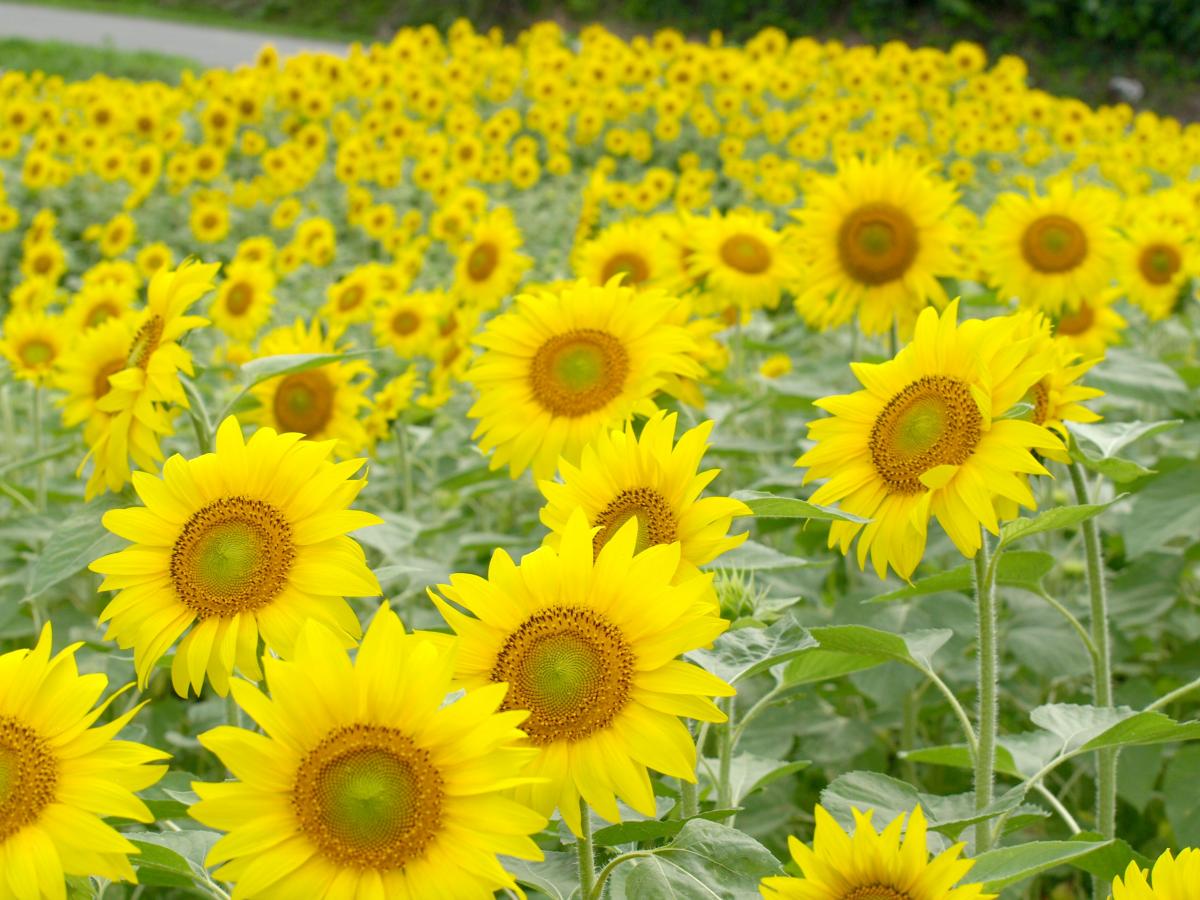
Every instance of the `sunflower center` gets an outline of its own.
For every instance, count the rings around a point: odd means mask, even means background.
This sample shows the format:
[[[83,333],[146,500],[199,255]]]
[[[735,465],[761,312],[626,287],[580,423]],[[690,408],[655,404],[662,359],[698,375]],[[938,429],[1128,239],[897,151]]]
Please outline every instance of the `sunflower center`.
[[[338,309],[343,312],[351,310],[358,306],[364,298],[364,289],[359,285],[351,285],[342,292],[338,300]]]
[[[45,740],[34,731],[12,717],[0,715],[0,843],[23,828],[36,822],[45,807],[54,801],[58,778],[58,764]]]
[[[93,393],[94,399],[98,400],[105,396],[111,388],[109,377],[125,369],[125,359],[115,359],[107,362],[98,369],[93,380]]]
[[[359,724],[342,727],[328,734],[299,764],[292,794],[292,806],[304,832],[334,864],[351,868],[395,869],[421,857],[440,829],[444,793],[442,777],[425,750],[400,731],[384,726]]]
[[[254,289],[249,285],[243,282],[239,282],[232,287],[226,296],[226,309],[232,315],[241,317],[249,308],[254,298]]]
[[[127,356],[126,367],[137,367],[145,370],[153,353],[157,350],[163,333],[164,323],[160,316],[154,314],[140,327],[133,339]]]
[[[391,322],[392,331],[399,336],[406,336],[412,334],[419,328],[421,321],[419,317],[413,312],[409,310],[403,310],[395,315]]]
[[[254,611],[270,603],[285,587],[294,556],[291,527],[279,510],[263,501],[236,496],[217,500],[195,512],[183,527],[172,548],[170,574],[178,599],[201,619],[211,617],[229,618],[241,612]]]
[[[291,374],[283,378],[275,392],[273,406],[275,418],[284,430],[310,436],[320,433],[332,417],[335,389],[328,376],[319,370],[311,370]]]
[[[1095,313],[1092,307],[1083,301],[1078,309],[1064,314],[1058,321],[1055,334],[1073,336],[1085,333],[1093,326],[1095,319]]]
[[[911,266],[917,255],[919,245],[916,227],[908,214],[896,206],[885,203],[871,203],[858,208],[848,215],[839,228],[837,243],[839,258],[843,269],[859,282],[869,285],[881,285],[902,277]]]
[[[1031,421],[1037,425],[1045,424],[1049,411],[1049,391],[1046,383],[1048,379],[1044,378],[1031,387],[1026,398],[1026,402],[1030,402],[1034,407]]]
[[[1066,216],[1052,214],[1039,217],[1027,227],[1022,237],[1021,247],[1024,258],[1032,268],[1043,273],[1054,274],[1069,271],[1083,262],[1088,253],[1088,243],[1086,235],[1079,224]]]
[[[35,338],[27,341],[20,346],[19,355],[23,363],[30,368],[43,366],[53,360],[55,354],[53,346],[47,341]]]
[[[499,261],[499,251],[493,242],[483,242],[478,244],[471,250],[466,262],[466,271],[470,278],[476,281],[485,281],[495,270]]]
[[[604,265],[601,274],[601,281],[606,284],[610,280],[618,275],[625,275],[621,282],[628,285],[638,284],[646,281],[649,276],[649,267],[646,261],[641,255],[630,252],[622,252],[613,255]]]
[[[981,437],[982,416],[968,386],[958,379],[942,375],[930,375],[914,381],[891,398],[877,417],[870,434],[869,445],[874,467],[893,493],[912,494],[927,490],[918,478],[926,471],[939,465],[960,465],[969,459]]]
[[[53,260],[49,255],[43,254],[34,257],[32,265],[33,271],[39,275],[44,275],[52,269],[53,265]]]
[[[1144,278],[1152,284],[1159,285],[1168,284],[1181,267],[1182,262],[1179,252],[1175,247],[1164,244],[1153,244],[1143,249],[1139,258],[1139,268]]]
[[[601,408],[621,392],[629,369],[628,354],[619,341],[609,333],[594,329],[577,329],[552,337],[539,348],[532,361],[530,377],[533,396],[546,409],[556,416],[579,417]]]
[[[770,250],[764,242],[755,236],[747,234],[735,234],[724,240],[719,249],[722,261],[730,267],[743,273],[752,275],[764,273],[770,266],[772,258]]]
[[[99,303],[90,310],[85,323],[85,327],[90,328],[100,324],[109,319],[119,315],[119,310],[115,305],[106,301]]]
[[[637,535],[636,552],[640,552],[653,545],[673,543],[677,538],[675,516],[668,501],[656,490],[649,488],[635,488],[622,491],[597,515],[594,524],[602,528],[593,538],[594,555],[598,556],[601,549],[629,519],[637,519]]]
[[[493,682],[508,682],[509,689],[502,708],[528,710],[531,716],[521,726],[533,744],[540,746],[559,741],[579,741],[608,726],[625,705],[631,688],[634,657],[620,630],[601,615],[587,608],[554,606],[534,614],[509,635],[499,653],[490,676]]]
[[[911,900],[909,894],[887,885],[877,883],[855,887],[844,894],[841,900]]]

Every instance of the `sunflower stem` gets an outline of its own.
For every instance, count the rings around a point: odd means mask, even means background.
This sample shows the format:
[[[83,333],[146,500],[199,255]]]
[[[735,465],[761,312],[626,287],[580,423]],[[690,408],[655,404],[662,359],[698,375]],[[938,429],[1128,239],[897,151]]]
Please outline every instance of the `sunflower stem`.
[[[637,850],[620,855],[611,860],[599,873],[591,893],[582,900],[601,900],[606,882],[614,869],[626,861],[639,858],[648,858],[654,855],[654,850]]]
[[[733,805],[731,769],[734,744],[735,713],[734,698],[730,697],[722,704],[728,719],[719,732],[719,745],[718,798],[717,805],[719,809],[730,809]]]
[[[580,889],[580,898],[592,898],[596,882],[595,862],[590,811],[585,800],[581,796],[579,801],[580,811],[580,833],[577,843]]]
[[[241,708],[234,698],[232,691],[230,691],[225,698],[225,707],[227,724],[236,728],[244,728],[243,724]]]
[[[974,569],[977,601],[978,629],[978,721],[979,729],[974,774],[976,811],[981,811],[992,803],[994,789],[995,750],[998,726],[998,653],[996,604],[993,577],[995,569],[988,564],[988,542],[986,533],[982,533],[980,547],[974,558]],[[992,842],[991,826],[988,821],[977,823],[975,854],[989,850]]]
[[[401,490],[402,508],[407,511],[412,509],[414,492],[407,423],[401,418],[396,420],[394,424],[401,474]]]
[[[32,391],[32,405],[33,449],[35,457],[41,456],[43,447],[42,418],[42,408],[43,402],[41,385],[34,384]],[[46,466],[45,461],[39,461],[35,470],[35,504],[38,510],[44,510],[46,505]]]
[[[1111,647],[1108,620],[1106,588],[1098,525],[1094,517],[1082,522],[1091,608],[1091,638],[1096,651],[1093,657],[1093,698],[1096,706],[1106,708],[1113,707],[1113,691],[1111,665]],[[1115,836],[1117,774],[1117,751],[1113,747],[1097,751],[1096,829],[1107,839]],[[1073,460],[1068,467],[1077,499],[1080,504],[1090,503],[1087,486],[1081,466]]]
[[[679,779],[679,786],[681,798],[681,814],[684,819],[695,817],[699,812],[699,792],[698,783]]]
[[[889,356],[895,358],[899,348],[898,325],[894,318],[889,333]]]

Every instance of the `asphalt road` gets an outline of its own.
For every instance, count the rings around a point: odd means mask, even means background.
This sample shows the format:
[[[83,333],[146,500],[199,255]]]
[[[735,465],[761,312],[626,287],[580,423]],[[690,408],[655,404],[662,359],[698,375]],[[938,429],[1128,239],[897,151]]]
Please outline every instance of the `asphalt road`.
[[[208,67],[231,67],[252,62],[261,45],[270,41],[284,57],[306,51],[318,51],[345,54],[346,45],[312,39],[276,36],[255,32],[181,23],[116,14],[14,3],[0,2],[0,37],[16,37],[37,40],[56,40],[80,45],[109,46],[121,50],[146,50],[192,58]]]

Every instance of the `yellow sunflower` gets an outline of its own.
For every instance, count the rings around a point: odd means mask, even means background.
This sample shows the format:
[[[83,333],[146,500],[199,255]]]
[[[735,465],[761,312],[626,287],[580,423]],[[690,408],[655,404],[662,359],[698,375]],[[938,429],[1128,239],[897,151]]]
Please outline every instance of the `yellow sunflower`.
[[[710,575],[699,575],[671,584],[680,560],[680,543],[653,546],[636,555],[637,525],[628,524],[594,554],[595,531],[578,510],[562,533],[559,547],[542,546],[515,564],[502,549],[493,554],[487,578],[457,574],[438,588],[445,598],[429,593],[458,638],[455,678],[470,694],[501,682],[508,687],[501,709],[530,711],[522,727],[538,754],[528,773],[543,780],[516,788],[516,800],[547,816],[556,808],[576,835],[580,828],[580,796],[602,817],[619,822],[616,796],[641,814],[654,816],[655,802],[647,768],[695,782],[695,744],[679,716],[714,722],[726,720],[709,697],[733,695],[734,689],[715,676],[677,657],[708,644],[729,625],[715,614],[716,603]]]
[[[162,242],[156,242],[144,246],[138,251],[135,260],[138,271],[145,278],[150,278],[160,269],[174,267],[174,254],[168,245]]]
[[[77,335],[68,352],[60,358],[54,385],[66,394],[59,402],[64,425],[71,428],[85,422],[85,440],[90,444],[95,440],[98,430],[107,423],[109,415],[99,410],[98,403],[110,391],[109,377],[125,368],[134,333],[134,323],[130,317],[108,319],[95,327]]]
[[[530,264],[529,258],[519,253],[523,240],[507,208],[500,208],[490,213],[476,226],[469,239],[460,246],[454,272],[454,291],[465,300],[484,309],[493,309],[515,289]]]
[[[14,376],[19,379],[31,381],[38,385],[46,384],[53,376],[56,363],[65,348],[65,330],[60,317],[52,316],[43,312],[19,310],[11,313],[5,317],[0,334],[0,351],[9,362]]]
[[[272,269],[267,265],[235,262],[227,268],[224,279],[208,310],[214,324],[234,341],[251,341],[270,318],[275,302],[273,292],[275,285],[275,277]]]
[[[1136,861],[1130,861],[1123,878],[1115,877],[1112,887],[1112,900],[1195,900],[1200,882],[1200,849],[1188,848],[1180,851],[1178,856],[1173,856],[1170,850],[1164,851],[1157,859],[1150,874],[1140,868]]]
[[[362,413],[370,405],[365,392],[375,373],[363,359],[333,363],[265,380],[251,389],[261,406],[247,413],[247,421],[272,427],[282,432],[296,432],[314,440],[335,440],[337,456],[351,456],[367,447],[370,442],[361,420]],[[339,343],[340,329],[332,325],[324,334],[320,322],[315,320],[307,328],[301,319],[290,326],[282,326],[267,334],[258,348],[258,357],[292,354],[342,353],[350,347]]]
[[[1056,320],[1054,330],[1056,339],[1067,346],[1077,354],[1086,358],[1104,358],[1108,347],[1122,342],[1121,332],[1127,327],[1127,320],[1114,309],[1115,292],[1109,291],[1096,297],[1081,301],[1075,309],[1063,312]]]
[[[1117,259],[1117,280],[1125,295],[1131,302],[1142,308],[1151,320],[1161,320],[1170,315],[1174,310],[1183,286],[1191,276],[1197,274],[1198,260],[1195,246],[1184,226],[1152,220],[1146,223],[1136,222],[1130,227],[1121,243]]]
[[[631,424],[624,430],[604,431],[584,449],[578,467],[564,461],[559,470],[561,481],[541,480],[540,488],[547,501],[539,516],[550,532],[545,541],[555,547],[575,510],[582,509],[590,526],[600,529],[593,540],[596,554],[630,519],[636,521],[638,552],[652,545],[680,542],[681,548],[676,580],[694,576],[703,565],[742,543],[749,533],[729,536],[733,517],[752,515],[743,502],[720,496],[699,497],[720,470],[714,469],[698,472],[713,425],[711,419],[687,431],[675,442],[677,416],[659,411],[645,423],[638,437]]]
[[[131,311],[136,295],[136,286],[121,282],[107,282],[99,284],[87,285],[74,297],[64,314],[64,321],[72,335],[94,327],[109,319],[125,316]]]
[[[380,292],[377,278],[369,268],[364,266],[352,271],[329,287],[327,294],[327,300],[318,313],[331,321],[344,325],[369,320],[373,315]]]
[[[675,284],[679,279],[677,251],[667,240],[660,226],[649,219],[632,219],[613,224],[576,249],[573,254],[574,270],[579,277],[595,285],[604,285],[620,275],[622,284],[637,288]]]
[[[990,900],[996,895],[984,894],[982,885],[977,883],[960,884],[974,864],[973,860],[959,858],[965,845],[960,843],[930,859],[927,844],[927,822],[919,805],[907,816],[900,814],[881,832],[876,832],[872,822],[872,811],[853,810],[856,826],[853,836],[848,835],[824,808],[818,805],[815,809],[815,827],[812,848],[791,836],[788,842],[792,858],[802,873],[801,877],[770,877],[763,879],[760,890],[765,899],[813,900],[820,898],[867,900],[902,897],[906,900]]]
[[[917,316],[927,304],[945,305],[947,297],[938,279],[956,274],[959,266],[953,248],[957,236],[953,217],[957,195],[952,185],[933,176],[932,170],[890,152],[874,162],[851,158],[841,164],[836,175],[816,179],[810,188],[804,209],[797,213],[799,250],[807,266],[803,290],[796,298],[796,309],[811,325],[823,329],[841,326],[857,315],[860,327],[868,336],[886,333],[895,322],[903,336],[909,334]]]
[[[612,283],[600,287],[580,282],[517,297],[515,308],[490,320],[475,341],[486,350],[476,358],[466,376],[480,394],[468,414],[479,421],[474,433],[484,453],[494,450],[490,467],[508,466],[514,479],[531,466],[536,479],[551,477],[561,456],[577,463],[584,446],[604,429],[619,426],[636,414],[649,415],[656,409],[653,397],[671,374],[696,379],[704,369],[690,356],[696,352],[695,340],[682,327],[667,323],[679,301],[655,289],[641,292]]]
[[[891,360],[880,364],[852,363],[852,370],[866,389],[847,395],[823,398],[815,403],[832,415],[809,423],[809,437],[817,443],[795,465],[808,468],[803,481],[829,478],[811,497],[815,504],[838,502],[845,511],[872,520],[867,523],[832,522],[828,543],[845,553],[856,536],[858,565],[864,568],[868,554],[881,579],[889,566],[907,580],[923,555],[929,518],[934,515],[963,555],[973,557],[981,545],[980,525],[997,534],[998,524],[993,499],[997,495],[1032,509],[1036,502],[1021,474],[1048,474],[1029,451],[1061,450],[1061,442],[1045,427],[1005,415],[1051,369],[1050,349],[1031,354],[1032,337],[1014,341],[1004,320],[971,320],[956,326],[957,300],[940,315],[929,307],[918,316],[914,339]]]
[[[94,561],[89,568],[105,576],[100,589],[118,591],[99,619],[109,623],[106,639],[115,639],[122,648],[132,648],[140,686],[144,687],[159,658],[182,636],[171,667],[173,687],[183,697],[190,688],[199,695],[206,676],[219,695],[227,694],[230,676],[236,669],[258,680],[259,634],[270,649],[287,657],[306,617],[330,626],[349,647],[360,634],[359,622],[343,596],[378,596],[380,587],[366,565],[362,548],[346,533],[381,521],[377,516],[348,507],[367,482],[351,477],[362,467],[363,459],[332,464],[333,441],[317,443],[262,427],[246,443],[236,418],[228,417],[217,430],[215,451],[188,461],[176,454],[164,464],[162,477],[135,472],[134,487],[145,506],[108,511],[103,518],[104,527],[135,544]]]
[[[374,323],[374,333],[377,346],[390,346],[402,359],[410,359],[429,353],[439,335],[439,317],[450,305],[446,295],[439,291],[425,292],[397,293],[376,308]]]
[[[736,211],[723,215],[715,214],[706,219],[697,218],[693,222],[694,229],[690,237],[690,252],[687,257],[687,273],[692,279],[703,280],[704,288],[712,301],[721,308],[731,304],[744,311],[759,308],[777,308],[785,285],[798,278],[799,271],[792,257],[784,248],[781,234],[770,227],[764,215],[745,211]]]
[[[547,819],[512,800],[511,793],[532,781],[526,770],[538,751],[528,747],[519,728],[525,713],[498,710],[504,697],[504,685],[483,686],[448,704],[455,656],[420,636],[408,633],[386,604],[378,611],[352,663],[338,638],[314,622],[305,624],[291,660],[263,659],[270,698],[240,679],[232,683],[234,698],[264,733],[222,726],[200,736],[201,743],[220,758],[237,780],[192,785],[201,799],[189,811],[202,824],[228,832],[211,849],[206,863],[220,866],[215,876],[235,883],[234,897],[301,897],[324,900],[442,896],[472,900],[491,898],[498,889],[519,890],[497,860],[497,854],[540,861],[542,853],[528,835],[543,829]]]
[[[43,239],[25,246],[21,264],[21,272],[28,280],[39,279],[55,285],[66,272],[67,266],[65,254],[60,244],[51,235]]]
[[[1027,198],[1017,193],[1005,193],[996,198],[986,218],[983,231],[984,259],[989,268],[991,281],[1004,299],[1015,297],[1024,305],[1043,310],[1053,315],[1077,308],[1085,299],[1094,297],[1108,286],[1117,244],[1112,227],[1116,207],[1111,193],[1094,185],[1075,190],[1068,181],[1058,180],[1044,196],[1034,193]]]

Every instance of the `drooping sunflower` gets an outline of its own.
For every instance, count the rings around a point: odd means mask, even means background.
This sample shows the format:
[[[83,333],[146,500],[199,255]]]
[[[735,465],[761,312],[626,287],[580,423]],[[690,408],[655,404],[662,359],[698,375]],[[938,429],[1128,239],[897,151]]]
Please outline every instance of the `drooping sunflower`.
[[[1116,206],[1111,193],[1094,185],[1075,190],[1067,180],[1057,180],[1045,195],[1006,193],[997,197],[985,220],[983,236],[984,259],[989,268],[991,281],[1005,299],[1016,297],[1022,305],[1041,309],[1053,315],[1078,308],[1084,300],[1094,297],[1108,286],[1117,244],[1112,226]]]
[[[1115,293],[1110,291],[1098,296],[1081,301],[1075,309],[1063,312],[1056,320],[1054,328],[1055,337],[1079,355],[1088,358],[1104,358],[1108,348],[1121,342],[1121,333],[1127,326],[1127,320],[1113,308]]]
[[[79,675],[75,658],[77,643],[52,656],[52,628],[48,622],[33,650],[19,649],[0,656],[0,759],[3,763],[0,785],[0,893],[9,898],[65,898],[64,876],[97,876],[114,881],[137,881],[128,857],[140,851],[103,819],[111,816],[151,822],[154,816],[135,793],[156,783],[167,770],[167,753],[138,743],[114,738],[145,704],[139,704],[106,724],[91,726],[117,694],[102,700],[108,677],[100,673]]]
[[[361,420],[362,412],[370,405],[365,392],[375,373],[363,359],[333,363],[265,380],[251,389],[261,406],[246,413],[248,421],[272,427],[281,432],[297,432],[313,440],[336,440],[338,456],[351,456],[368,446],[369,440]],[[345,352],[350,346],[339,342],[340,329],[332,325],[325,334],[320,322],[315,319],[308,327],[299,319],[293,325],[277,328],[264,337],[258,349],[259,358],[275,355]]]
[[[1117,278],[1119,284],[1130,301],[1143,309],[1149,318],[1156,321],[1166,318],[1174,310],[1184,283],[1198,271],[1197,253],[1185,227],[1171,223],[1153,220],[1145,223],[1136,222],[1130,227],[1121,243],[1117,259]]]
[[[1170,850],[1164,851],[1155,862],[1152,871],[1148,873],[1140,867],[1136,861],[1130,862],[1123,877],[1114,878],[1112,889],[1112,900],[1193,900],[1200,881],[1200,849],[1187,848],[1180,851],[1178,856],[1173,856]]]
[[[559,471],[561,481],[543,480],[538,484],[547,501],[539,516],[550,532],[545,541],[555,547],[575,510],[582,509],[590,526],[600,528],[593,541],[596,554],[630,519],[636,521],[638,552],[652,545],[680,542],[681,550],[676,580],[694,576],[700,567],[745,541],[748,532],[729,536],[733,517],[752,515],[745,503],[728,497],[699,496],[720,471],[715,469],[698,472],[714,422],[708,420],[682,434],[675,443],[677,414],[660,412],[648,419],[638,436],[630,423],[624,430],[604,430],[584,449],[578,466],[563,461]]]
[[[238,341],[250,341],[255,337],[262,326],[269,320],[275,301],[273,294],[276,279],[269,265],[248,263],[233,263],[226,269],[225,278],[208,310],[213,322],[221,331]]]
[[[54,385],[66,393],[59,403],[62,408],[63,425],[73,427],[85,422],[85,439],[89,444],[95,441],[98,432],[108,421],[109,415],[99,409],[98,402],[110,391],[109,377],[125,368],[134,334],[134,323],[130,317],[108,319],[95,327],[79,334],[59,361]]]
[[[579,277],[595,285],[605,285],[620,275],[622,284],[636,288],[659,286],[664,287],[679,280],[678,253],[667,240],[660,226],[650,219],[630,219],[613,224],[575,250],[573,254],[574,270]]]
[[[840,164],[837,174],[813,180],[804,209],[798,212],[797,247],[807,265],[803,290],[795,300],[796,309],[810,325],[823,329],[839,327],[856,316],[865,335],[886,333],[895,322],[902,335],[908,335],[919,312],[932,302],[941,308],[947,298],[938,278],[955,274],[959,266],[953,248],[956,236],[954,212],[957,195],[952,185],[935,177],[930,169],[891,152],[874,161],[852,158]]]
[[[695,781],[695,745],[679,716],[717,723],[726,719],[709,698],[733,695],[734,690],[719,678],[677,657],[709,643],[729,625],[717,615],[711,575],[699,575],[671,584],[680,560],[680,543],[657,545],[635,554],[637,527],[629,522],[595,554],[595,535],[582,512],[577,510],[563,531],[559,547],[542,546],[515,564],[502,549],[494,552],[486,579],[473,575],[454,575],[431,596],[458,638],[455,678],[470,694],[501,682],[508,687],[501,709],[530,711],[522,727],[538,754],[528,773],[543,781],[517,787],[516,800],[547,816],[556,808],[577,835],[580,828],[580,796],[604,819],[620,821],[616,797],[645,816],[654,814],[654,798],[647,768],[689,781]]]
[[[930,859],[926,841],[927,822],[919,805],[907,816],[900,814],[879,833],[872,824],[872,811],[853,810],[856,826],[853,836],[847,834],[824,808],[819,805],[815,808],[815,828],[812,848],[791,836],[788,841],[792,859],[802,872],[802,877],[766,877],[759,888],[765,899],[812,900],[816,898],[872,900],[991,900],[995,895],[983,894],[983,885],[976,883],[960,883],[974,865],[974,860],[959,858],[965,844],[959,843]]]
[[[108,511],[103,518],[104,527],[135,544],[94,561],[89,568],[106,576],[100,588],[119,592],[100,615],[101,622],[109,622],[106,639],[115,639],[121,648],[132,648],[140,686],[145,686],[158,659],[179,640],[171,668],[173,687],[182,696],[201,691],[206,677],[220,696],[227,694],[230,676],[236,669],[258,680],[259,635],[270,649],[286,657],[291,651],[306,617],[330,626],[349,647],[360,634],[359,622],[344,596],[378,596],[380,587],[366,565],[362,549],[347,533],[381,521],[373,514],[348,508],[366,481],[353,478],[364,460],[332,464],[333,441],[317,443],[262,427],[246,443],[236,418],[228,417],[218,428],[215,451],[187,461],[177,454],[166,461],[161,478],[142,472],[134,474],[134,487],[145,506]]]
[[[374,332],[377,345],[391,347],[401,358],[411,359],[429,352],[437,339],[439,331],[439,317],[443,310],[450,308],[449,300],[442,291],[399,293],[379,305],[375,311]]]
[[[38,311],[17,310],[5,317],[0,334],[0,351],[8,361],[16,378],[31,381],[39,385],[47,383],[53,375],[56,363],[65,348],[65,332],[60,318]]]
[[[864,390],[815,401],[832,416],[809,423],[809,435],[817,444],[795,463],[808,468],[803,481],[829,478],[811,497],[815,504],[838,502],[845,511],[871,520],[867,523],[832,522],[828,543],[846,553],[856,536],[858,564],[864,568],[868,554],[881,579],[889,566],[907,580],[923,555],[929,518],[935,516],[962,554],[972,558],[981,545],[980,525],[997,534],[998,523],[993,500],[997,495],[1032,509],[1036,502],[1021,474],[1048,474],[1029,450],[1061,450],[1061,443],[1047,428],[1015,418],[1003,418],[1052,367],[1050,348],[1031,354],[1032,337],[1014,341],[1005,320],[971,320],[957,326],[957,300],[940,315],[929,307],[918,317],[913,341],[887,363],[851,365]]]
[[[538,752],[527,745],[519,726],[526,713],[498,710],[504,697],[504,685],[483,686],[448,704],[455,653],[405,630],[386,603],[377,613],[352,664],[338,638],[316,623],[306,623],[290,660],[263,659],[270,698],[240,679],[231,684],[236,701],[264,732],[219,726],[199,739],[236,776],[235,782],[193,784],[201,800],[188,810],[201,823],[229,833],[213,846],[206,861],[221,879],[234,882],[236,897],[303,897],[318,900],[427,897],[432,890],[446,897],[483,900],[503,888],[518,889],[496,858],[498,854],[540,861],[542,853],[528,836],[544,827],[547,819],[511,799],[511,791],[532,781],[526,769]]]
[[[529,258],[518,252],[524,242],[508,208],[500,208],[488,214],[475,228],[468,239],[460,246],[454,272],[454,291],[465,300],[483,309],[493,309],[515,289],[530,264]]]
[[[704,289],[716,307],[734,306],[744,311],[760,308],[774,309],[778,306],[784,287],[798,277],[799,271],[791,255],[785,251],[781,234],[772,228],[762,215],[746,211],[736,211],[726,214],[694,219],[687,261],[688,276],[703,281]]]
[[[651,415],[656,408],[652,398],[671,374],[694,379],[704,372],[691,355],[697,353],[694,339],[682,327],[668,322],[679,301],[657,290],[638,291],[612,283],[600,287],[579,282],[517,297],[515,308],[490,320],[474,342],[486,349],[473,363],[466,376],[480,394],[468,414],[479,420],[474,435],[484,452],[492,451],[491,468],[507,465],[514,479],[531,467],[536,479],[551,477],[561,456],[573,463],[579,460],[583,447],[603,429],[619,426],[636,414]]]

